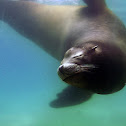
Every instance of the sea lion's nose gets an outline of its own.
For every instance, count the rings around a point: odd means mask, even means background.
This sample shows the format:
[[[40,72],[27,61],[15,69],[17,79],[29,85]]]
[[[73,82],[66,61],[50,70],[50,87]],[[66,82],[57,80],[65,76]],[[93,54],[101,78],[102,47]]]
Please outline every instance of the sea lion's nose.
[[[69,63],[63,63],[65,64],[61,64],[58,69],[58,74],[63,81],[66,77],[67,77],[74,74],[76,71],[77,64]]]
[[[64,72],[64,66],[62,65],[60,65],[57,71],[58,71],[59,78],[60,77],[63,81],[66,77],[66,76]]]
[[[64,74],[68,72],[69,73],[70,72],[69,69],[73,67],[70,66],[74,65],[69,63],[65,63],[61,65],[60,65],[58,69],[62,74]]]
[[[60,65],[58,69],[62,74],[63,72],[63,67],[64,69],[63,65]]]

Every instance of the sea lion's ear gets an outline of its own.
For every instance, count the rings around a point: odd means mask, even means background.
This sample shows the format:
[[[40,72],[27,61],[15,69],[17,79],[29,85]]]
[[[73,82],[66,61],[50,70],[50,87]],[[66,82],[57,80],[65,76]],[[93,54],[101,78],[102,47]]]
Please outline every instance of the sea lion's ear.
[[[95,46],[94,46],[87,51],[88,53],[92,53],[95,52],[96,48],[98,48],[98,45],[97,45]]]
[[[90,50],[95,51],[95,49],[99,46],[97,45],[91,48],[93,49]]]
[[[106,6],[105,0],[83,0],[88,6],[90,9],[95,11],[104,10],[104,9]]]

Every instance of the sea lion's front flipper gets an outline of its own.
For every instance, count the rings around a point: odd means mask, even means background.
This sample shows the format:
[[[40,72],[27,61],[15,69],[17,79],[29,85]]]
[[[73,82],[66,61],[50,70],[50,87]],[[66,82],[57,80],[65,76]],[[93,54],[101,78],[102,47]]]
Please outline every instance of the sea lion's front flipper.
[[[45,5],[29,1],[6,1],[0,0],[0,19],[7,23],[12,27],[18,32],[25,36],[36,43],[44,49],[54,57],[61,60],[61,54],[64,54],[62,53],[63,43],[65,38],[65,34],[67,34],[67,31],[69,23],[68,23],[71,18],[71,13],[77,9],[79,7],[65,6],[55,6]]]
[[[105,0],[83,0],[88,6],[89,9],[95,11],[100,11],[104,10],[104,9],[106,6]]]

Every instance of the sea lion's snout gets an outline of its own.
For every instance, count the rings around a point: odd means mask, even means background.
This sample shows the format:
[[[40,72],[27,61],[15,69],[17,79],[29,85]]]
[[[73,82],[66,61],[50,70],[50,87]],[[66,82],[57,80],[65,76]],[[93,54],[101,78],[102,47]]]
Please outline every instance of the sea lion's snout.
[[[63,64],[59,66],[58,70],[58,74],[62,80],[69,84],[73,85],[74,86],[80,87],[81,88],[85,88],[87,84],[86,81],[86,73],[89,72],[93,71],[93,69],[97,68],[93,65],[89,64],[80,65],[76,64],[65,63],[67,64]]]
[[[79,72],[80,68],[79,70],[77,64],[67,63],[65,64],[60,65],[58,69],[58,73],[61,79],[64,80],[66,80],[64,79],[76,73],[78,69]]]
[[[109,44],[90,42],[91,43],[87,43],[81,47],[74,48],[70,49],[67,51],[61,64],[58,69],[58,74],[63,81],[74,86],[82,88],[85,88],[99,94],[109,94],[120,90],[124,87],[125,83],[126,67],[125,55],[124,54],[117,46],[110,44]]]

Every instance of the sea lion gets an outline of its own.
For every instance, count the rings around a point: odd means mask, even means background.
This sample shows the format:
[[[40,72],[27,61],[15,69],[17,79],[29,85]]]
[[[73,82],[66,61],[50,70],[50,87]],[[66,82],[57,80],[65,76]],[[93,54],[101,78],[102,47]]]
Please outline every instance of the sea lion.
[[[58,69],[58,74],[62,80],[71,85],[90,90],[95,93],[102,94],[107,94],[115,92],[120,90],[124,87],[126,79],[125,77],[126,73],[126,30],[124,24],[108,9],[106,4],[104,0],[84,0],[87,6],[53,6],[40,4],[32,2],[24,1],[12,1],[0,0],[0,19],[7,23],[11,26],[17,31],[23,35],[27,37],[36,43],[57,59],[62,60],[61,64]]]

